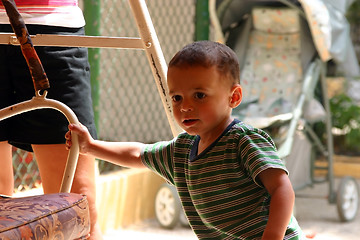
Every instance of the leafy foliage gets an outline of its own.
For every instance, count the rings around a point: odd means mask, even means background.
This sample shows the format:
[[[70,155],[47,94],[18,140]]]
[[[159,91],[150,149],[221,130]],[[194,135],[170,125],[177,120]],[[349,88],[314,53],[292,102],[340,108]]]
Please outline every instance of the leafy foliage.
[[[346,16],[349,22],[352,23],[359,23],[360,21],[360,0],[355,0],[354,2],[349,8],[346,14]]]
[[[340,147],[342,152],[359,152],[360,134],[360,108],[350,97],[345,94],[339,94],[330,99],[330,107],[331,109],[333,126],[341,130],[342,130],[342,134],[334,140],[339,140],[335,143],[339,149]]]

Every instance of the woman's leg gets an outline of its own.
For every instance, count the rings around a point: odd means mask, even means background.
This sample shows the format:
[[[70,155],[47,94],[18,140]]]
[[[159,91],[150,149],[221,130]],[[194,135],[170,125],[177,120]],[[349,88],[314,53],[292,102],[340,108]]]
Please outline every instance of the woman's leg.
[[[68,152],[65,148],[65,144],[46,144],[42,145],[32,145],[39,169],[43,187],[45,193],[54,193],[59,192],[65,166],[67,160]],[[91,240],[98,240],[102,239],[100,229],[97,223],[96,194],[95,181],[95,158],[81,155],[80,154],[78,162],[72,187],[71,192],[78,193],[86,195],[89,203],[91,222]]]
[[[0,170],[0,194],[9,195],[10,197],[13,193],[14,189],[14,180],[12,162],[12,148],[10,144],[9,145],[7,141],[4,141],[0,142],[0,161],[1,165]]]

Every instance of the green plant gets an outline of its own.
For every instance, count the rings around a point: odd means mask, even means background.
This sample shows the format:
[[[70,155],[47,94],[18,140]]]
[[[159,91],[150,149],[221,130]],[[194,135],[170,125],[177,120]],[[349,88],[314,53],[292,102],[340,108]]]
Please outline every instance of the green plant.
[[[360,108],[350,97],[343,93],[330,98],[330,106],[331,110],[333,127],[338,129],[337,133],[334,137],[335,141],[335,147],[339,152],[349,154],[356,154],[360,153],[359,147],[360,139]]]
[[[355,0],[349,8],[346,14],[346,16],[349,22],[353,24],[359,23],[360,21],[360,0]]]

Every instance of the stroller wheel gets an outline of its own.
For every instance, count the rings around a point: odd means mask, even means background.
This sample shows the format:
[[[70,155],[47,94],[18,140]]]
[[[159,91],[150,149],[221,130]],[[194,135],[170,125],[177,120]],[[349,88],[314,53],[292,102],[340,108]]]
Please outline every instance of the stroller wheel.
[[[357,183],[355,179],[351,177],[344,177],[341,181],[338,191],[337,196],[337,208],[340,219],[344,222],[352,221],[355,218],[358,211],[359,203],[359,188]]]
[[[180,200],[176,191],[174,187],[167,184],[160,185],[160,187],[156,195],[155,202],[155,212],[156,218],[160,225],[164,228],[171,229],[175,227],[179,220],[180,211],[182,210]]]

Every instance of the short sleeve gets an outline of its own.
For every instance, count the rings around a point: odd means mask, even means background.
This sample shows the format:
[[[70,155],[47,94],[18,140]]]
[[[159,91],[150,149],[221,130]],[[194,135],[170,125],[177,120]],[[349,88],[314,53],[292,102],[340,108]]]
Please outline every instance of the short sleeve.
[[[288,172],[283,162],[279,157],[277,153],[276,148],[272,140],[266,133],[261,130],[246,133],[242,136],[240,142],[240,158],[245,169],[256,184],[260,186],[264,186],[258,180],[257,176],[263,171],[267,169],[273,168],[282,169],[288,174]]]
[[[160,142],[152,144],[146,144],[143,148],[141,154],[141,159],[144,165],[164,178],[169,184],[174,184],[174,170],[173,157],[174,141],[170,141],[166,142]]]

